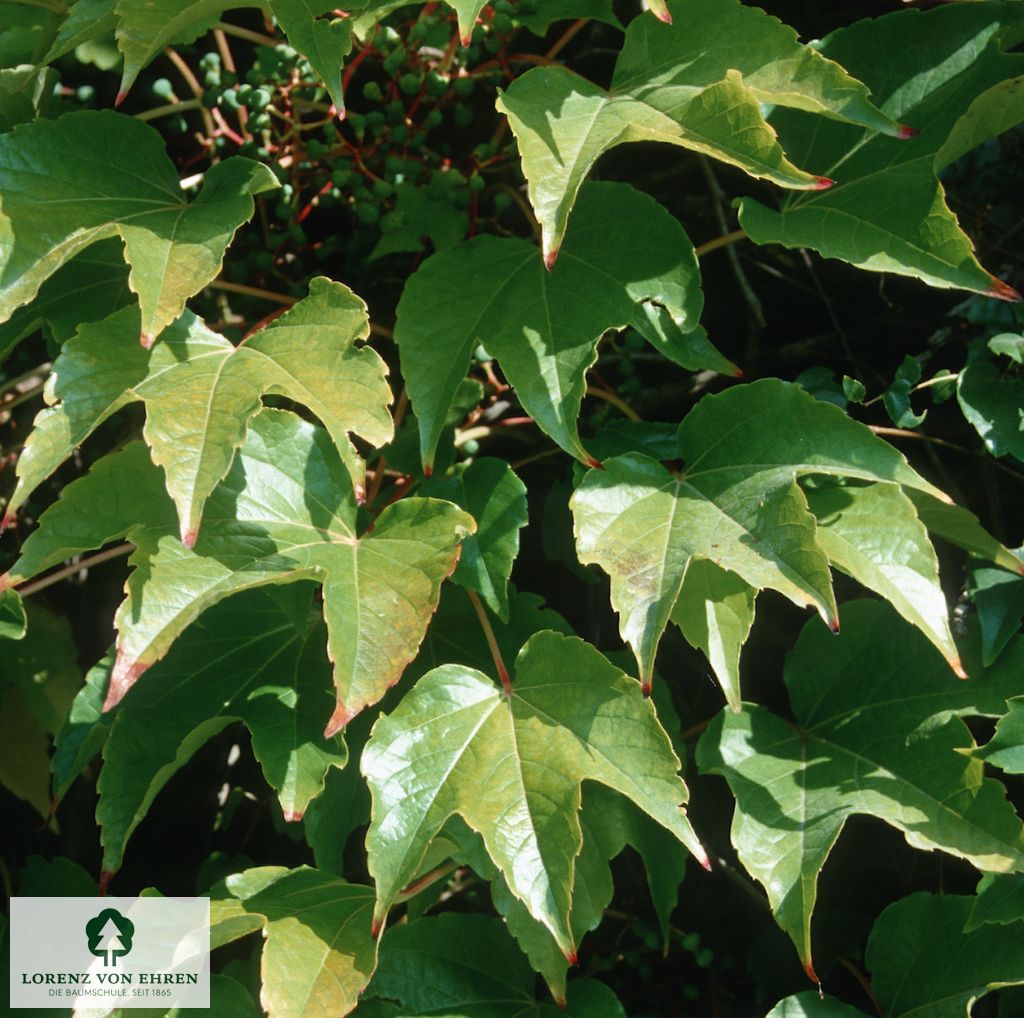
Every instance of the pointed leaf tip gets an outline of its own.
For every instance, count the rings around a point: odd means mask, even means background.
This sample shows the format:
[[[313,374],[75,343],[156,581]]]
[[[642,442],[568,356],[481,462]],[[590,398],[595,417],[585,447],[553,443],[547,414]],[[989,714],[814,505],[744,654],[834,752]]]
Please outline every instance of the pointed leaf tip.
[[[283,817],[286,822],[291,823],[302,821],[304,814],[304,812],[300,810],[283,810]]]
[[[114,876],[116,871],[110,870],[101,870],[98,882],[98,895],[102,897],[106,895],[111,881]]]
[[[14,587],[15,583],[11,578],[9,573],[0,574],[0,594]]]
[[[834,635],[838,635],[840,631],[840,625],[838,615],[828,620],[827,624],[830,630]]]
[[[366,501],[366,489],[364,485],[357,483],[354,487],[354,495],[357,505],[364,505]]]
[[[662,8],[654,12],[657,18],[664,23],[671,25],[673,22],[672,16],[667,8]]]
[[[0,519],[0,535],[10,527],[16,525],[16,516],[13,514],[9,514]]]
[[[648,698],[651,696],[652,688],[652,683],[650,679],[647,679],[641,682],[641,691],[644,698]]]
[[[371,939],[377,939],[380,935],[383,928],[383,920],[374,915],[371,925]]]
[[[986,295],[993,298],[1010,302],[1018,303],[1024,301],[1024,299],[1018,291],[1003,281],[995,277],[992,277],[990,288],[986,291]]]
[[[352,719],[356,713],[349,710],[346,705],[339,701],[336,706],[334,711],[324,730],[324,737],[329,739],[333,737],[343,730]]]
[[[814,969],[812,960],[809,957],[803,964],[803,969],[808,977],[818,988],[820,993],[821,987],[821,983]]]
[[[153,347],[155,340],[155,335],[149,332],[143,332],[140,336],[140,344],[144,349],[149,350]]]
[[[121,106],[121,105],[127,96],[127,91],[119,91],[116,96],[114,102],[114,107],[115,109]]]
[[[431,479],[433,472],[433,464],[423,464],[423,474],[426,479]]]
[[[467,33],[460,36],[460,44],[464,47],[469,47],[472,41],[472,33],[471,31]]]
[[[101,711],[106,712],[117,706],[135,683],[150,666],[149,663],[132,661],[119,653],[111,673],[107,694]]]
[[[549,271],[552,270],[557,260],[560,248],[558,247],[544,250],[543,260],[545,268]]]
[[[897,137],[903,140],[909,140],[917,137],[921,134],[920,130],[904,124],[901,124],[898,129],[897,133]]]
[[[969,676],[964,668],[960,658],[955,658],[950,661],[950,664],[952,669],[959,679],[964,680],[968,680]]]
[[[712,872],[712,865],[708,856],[702,852],[702,854],[697,857],[699,863],[705,871]]]
[[[181,539],[183,545],[188,549],[192,549],[197,541],[198,533],[196,529],[192,529],[182,534]]]
[[[563,953],[569,966],[576,966],[578,963],[578,956],[577,951],[573,948],[567,950],[563,950]]]
[[[586,465],[591,468],[601,470],[605,469],[603,465],[600,461],[593,457],[588,457],[586,461]]]
[[[822,176],[816,176],[816,183],[812,187],[813,190],[826,190],[834,186],[835,182],[833,179]]]

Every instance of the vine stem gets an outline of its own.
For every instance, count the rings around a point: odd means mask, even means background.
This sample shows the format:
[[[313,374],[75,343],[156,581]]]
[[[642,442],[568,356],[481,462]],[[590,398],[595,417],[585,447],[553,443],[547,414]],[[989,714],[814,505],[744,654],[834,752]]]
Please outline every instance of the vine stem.
[[[208,138],[212,138],[217,131],[210,111],[201,105],[201,101],[204,90],[189,66],[179,53],[173,47],[167,46],[163,51],[193,93],[195,99],[200,101],[199,107]],[[211,152],[211,159],[215,154]]]
[[[952,442],[910,430],[892,427],[869,425],[869,429],[875,434],[891,437],[912,439],[923,442],[929,445],[947,448],[967,456],[976,457],[983,455],[979,452]],[[1024,475],[1006,466],[993,457],[986,457],[986,461],[993,467],[1005,473],[1019,481],[1024,481]]]
[[[573,22],[545,54],[545,58],[552,61],[583,28],[588,24],[590,19],[586,18],[582,18]]]
[[[725,234],[704,243],[695,248],[695,254],[698,258],[706,254],[724,247],[727,247],[747,238],[746,232],[741,228]]]
[[[395,898],[394,904],[400,904],[410,899],[431,884],[447,876],[459,868],[458,864],[453,861],[449,860],[430,871],[405,887]]]
[[[512,684],[493,630],[487,617],[486,611],[476,592],[472,590],[466,590],[479,620],[506,696],[512,696]]]
[[[862,988],[869,999],[877,1015],[883,1016],[884,1012],[880,1003],[866,974],[855,964],[847,958],[840,956],[840,963],[856,980]]]
[[[914,386],[909,392],[915,393],[923,389],[944,383],[956,381],[959,377],[958,373],[948,373],[922,382]],[[883,393],[863,403],[863,407],[868,407],[876,404],[885,398]]]
[[[610,404],[618,409],[629,419],[635,421],[641,421],[642,419],[631,407],[616,394],[608,390],[591,386],[588,386],[586,391],[587,395],[596,397]]]
[[[249,42],[273,48],[280,40],[271,36],[252,31],[246,28],[223,22],[218,22],[215,26],[215,30]]]
[[[135,118],[145,122],[167,115],[202,108],[202,102],[198,99],[189,99],[166,104],[135,114]]]
[[[35,581],[19,586],[15,588],[22,597],[28,597],[48,587],[53,585],[74,574],[113,559],[121,557],[131,552],[134,546],[127,542],[64,566],[56,571]]]

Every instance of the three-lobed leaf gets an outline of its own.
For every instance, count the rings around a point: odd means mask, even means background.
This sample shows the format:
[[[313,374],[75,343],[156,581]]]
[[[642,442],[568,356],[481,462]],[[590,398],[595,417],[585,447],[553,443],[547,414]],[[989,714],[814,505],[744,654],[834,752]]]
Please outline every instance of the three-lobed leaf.
[[[818,536],[818,526],[796,478],[811,473],[906,486],[932,495],[941,494],[909,467],[904,457],[834,406],[817,401],[798,386],[770,378],[702,399],[679,426],[679,452],[686,465],[675,472],[648,457],[634,453],[615,457],[587,475],[571,499],[580,562],[598,564],[611,578],[611,601],[620,618],[620,633],[636,654],[642,683],[649,687],[658,643],[679,600],[690,564],[702,557],[756,589],[773,588],[799,605],[813,605],[832,626],[838,625],[827,554]],[[711,640],[683,610],[681,616],[700,647]],[[728,687],[733,686],[735,647],[721,665]],[[749,625],[744,607],[733,622],[733,643]],[[865,567],[857,576],[865,582],[888,580]],[[950,640],[945,649],[956,657]]]
[[[542,226],[545,257],[550,262],[557,256],[579,188],[597,159],[612,147],[636,141],[662,141],[715,157],[785,187],[817,190],[831,182],[790,162],[763,115],[762,104],[789,106],[899,135],[901,126],[872,104],[863,85],[811,47],[800,44],[793,30],[759,9],[731,0],[675,0],[662,6],[668,18],[636,17],[629,25],[608,91],[561,67],[536,68],[519,77],[499,96],[498,108],[509,116],[529,185],[531,202]]]
[[[745,705],[741,713],[721,712],[697,746],[697,764],[704,773],[723,774],[737,799],[731,837],[744,867],[765,886],[776,922],[790,935],[808,972],[813,972],[811,926],[818,876],[849,815],[866,813],[902,830],[912,847],[948,851],[989,872],[1024,871],[1024,830],[998,782],[984,778],[981,762],[966,755],[975,745],[960,715],[1001,715],[1019,686],[1019,654],[966,683],[953,677],[921,636],[880,603],[864,601],[844,605],[844,631],[836,638],[814,621],[808,622],[787,661],[784,675],[796,723],[790,724],[760,705]]]
[[[837,61],[867,84],[883,111],[912,125],[919,134],[903,141],[849,125],[811,121],[802,113],[779,111],[771,118],[788,153],[804,167],[837,180],[828,192],[787,195],[778,211],[748,197],[739,202],[741,225],[755,242],[813,248],[826,257],[839,258],[865,269],[910,275],[936,287],[956,287],[1014,300],[1017,294],[979,265],[971,243],[947,205],[938,175],[949,159],[1024,118],[1024,102],[1018,89],[1007,94],[1005,80],[1024,73],[1024,56],[1004,53],[1000,36],[1004,24],[1020,17],[1012,8],[997,4],[956,4],[928,10],[899,11],[833,32],[821,45],[821,53]],[[990,102],[1001,114],[993,118],[985,113]]]
[[[454,567],[460,538],[474,531],[474,520],[450,503],[428,498],[406,498],[384,510],[367,533],[358,534],[352,482],[326,432],[285,411],[263,410],[254,419],[228,474],[208,500],[204,527],[192,550],[179,542],[174,508],[163,491],[163,472],[152,464],[144,446],[136,442],[98,462],[91,472],[65,489],[64,497],[48,510],[4,581],[7,586],[80,552],[125,535],[136,546],[127,597],[118,612],[118,657],[111,676],[105,707],[114,706],[149,666],[161,659],[181,632],[207,608],[236,592],[263,585],[311,578],[323,583],[329,654],[333,662],[338,702],[325,731],[332,736],[366,706],[378,700],[415,655],[437,602],[441,583]]]
[[[595,780],[625,795],[672,833],[703,862],[707,859],[682,809],[688,793],[677,773],[680,764],[650,704],[641,697],[638,687],[597,651],[579,639],[545,631],[530,638],[518,655],[512,689],[507,695],[480,671],[448,664],[424,675],[391,714],[378,720],[360,762],[373,796],[373,817],[367,839],[370,869],[377,886],[376,924],[381,924],[401,889],[416,875],[431,842],[448,818],[457,814],[482,836],[488,852],[512,891],[549,930],[566,956],[575,958],[576,944],[569,921],[575,860],[583,842],[579,820],[582,780]]]
[[[370,333],[365,305],[344,285],[317,276],[309,283],[309,295],[237,348],[188,312],[162,334],[161,342],[148,351],[138,345],[138,308],[129,307],[85,328],[63,346],[48,383],[45,397],[52,406],[39,414],[17,466],[19,482],[7,510],[9,515],[109,416],[135,399],[144,401],[147,413],[144,435],[155,463],[165,469],[168,491],[178,508],[182,541],[194,545],[206,500],[226,473],[264,394],[283,394],[313,410],[329,432],[362,499],[365,465],[350,444],[349,433],[356,433],[378,447],[391,439],[394,428],[387,408],[391,398],[384,362],[371,348],[359,345]]]
[[[34,299],[43,282],[77,253],[96,242],[116,235],[122,239],[130,271],[129,286],[138,297],[141,310],[140,336],[147,345],[182,312],[186,301],[219,273],[224,252],[238,227],[254,214],[254,195],[279,185],[269,167],[237,156],[211,166],[197,199],[187,202],[160,134],[142,121],[108,111],[83,110],[66,114],[56,120],[37,120],[0,137],[0,321],[6,321],[16,309]]]
[[[666,345],[686,345],[685,334],[696,328],[703,301],[693,248],[678,222],[651,199],[625,184],[599,183],[584,189],[561,259],[548,273],[535,246],[522,239],[482,236],[426,260],[408,282],[399,303],[395,335],[411,402],[421,427],[421,454],[425,469],[432,466],[445,419],[475,349],[482,342],[499,363],[525,409],[562,448],[585,463],[591,458],[577,432],[577,419],[586,387],[585,375],[596,359],[598,341],[607,330],[631,325],[644,335],[657,335],[645,309],[654,304],[664,309],[679,333],[668,337]]]

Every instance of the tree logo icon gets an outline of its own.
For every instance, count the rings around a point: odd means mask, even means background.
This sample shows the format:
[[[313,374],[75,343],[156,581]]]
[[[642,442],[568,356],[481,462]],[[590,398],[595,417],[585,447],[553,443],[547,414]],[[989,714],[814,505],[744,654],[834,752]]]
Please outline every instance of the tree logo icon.
[[[132,948],[132,939],[135,931],[134,924],[115,909],[107,908],[86,923],[85,932],[88,939],[88,949],[93,955],[104,958],[104,966],[116,966],[117,958],[128,954]]]

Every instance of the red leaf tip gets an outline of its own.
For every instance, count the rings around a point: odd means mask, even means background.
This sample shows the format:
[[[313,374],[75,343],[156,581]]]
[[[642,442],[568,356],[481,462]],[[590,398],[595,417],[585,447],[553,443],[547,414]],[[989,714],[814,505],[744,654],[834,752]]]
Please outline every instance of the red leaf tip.
[[[423,464],[423,474],[426,479],[430,479],[433,473],[433,464]]]
[[[149,332],[143,332],[140,336],[140,343],[144,349],[149,350],[153,347],[156,338],[154,334]]]
[[[99,896],[105,896],[108,890],[109,885],[115,874],[115,871],[107,870],[102,870],[99,875],[98,888],[98,892]]]
[[[736,368],[733,376],[736,378],[741,378],[745,377],[745,373],[743,369],[739,368]]]
[[[644,698],[649,698],[652,690],[652,683],[650,679],[646,679],[641,682],[641,690]]]
[[[135,683],[150,666],[149,663],[134,661],[119,653],[112,670],[106,697],[101,711],[106,712],[117,706]]]
[[[383,926],[383,922],[379,919],[375,917],[371,924],[371,938],[376,939],[380,936]]]
[[[821,983],[814,969],[812,961],[809,957],[803,964],[803,968],[809,979],[818,986],[820,992]]]
[[[654,12],[657,18],[664,23],[671,25],[673,22],[672,16],[667,8],[662,8]]]
[[[114,108],[119,108],[127,96],[127,91],[121,91],[117,93],[114,102]]]
[[[5,573],[0,576],[0,594],[11,588],[15,585],[9,574],[11,573]]]
[[[183,544],[186,548],[191,549],[194,547],[197,540],[198,534],[197,529],[193,529],[183,534],[181,538]]]
[[[559,254],[559,247],[555,247],[550,249],[545,250],[543,257],[544,266],[549,272],[553,269]]]
[[[903,140],[909,140],[918,137],[921,132],[917,129],[905,124],[901,124],[898,129],[897,137]]]
[[[17,521],[15,514],[6,514],[0,521],[0,535],[10,527],[15,526]]]
[[[460,42],[462,46],[467,48],[471,45],[472,39],[472,32],[470,32],[465,34],[460,37]]]
[[[712,871],[712,865],[710,860],[705,853],[696,857],[699,863],[705,871],[710,872]]]
[[[835,182],[833,179],[822,176],[816,176],[816,183],[812,187],[813,190],[825,190],[834,186]]]
[[[963,666],[962,662],[960,658],[955,658],[950,661],[951,668],[958,678],[962,680],[968,680],[969,677]]]
[[[576,966],[578,963],[578,955],[575,949],[571,949],[563,952],[564,956],[570,966]]]
[[[356,715],[359,711],[353,711],[346,707],[344,703],[338,701],[334,711],[324,730],[324,738],[331,738],[343,730],[346,726]]]
[[[1014,302],[1018,303],[1024,301],[1024,299],[1018,291],[1003,281],[992,276],[990,288],[986,291],[986,295],[993,298],[1010,302]]]
[[[286,822],[292,823],[301,821],[304,815],[302,811],[287,810],[283,810],[283,817]]]
[[[359,482],[354,485],[354,496],[358,505],[365,505],[367,495],[365,486]]]
[[[586,465],[593,469],[603,470],[605,469],[602,462],[591,456],[588,456],[586,460]]]
[[[840,631],[840,623],[837,615],[828,620],[828,627],[834,635],[838,635]]]

